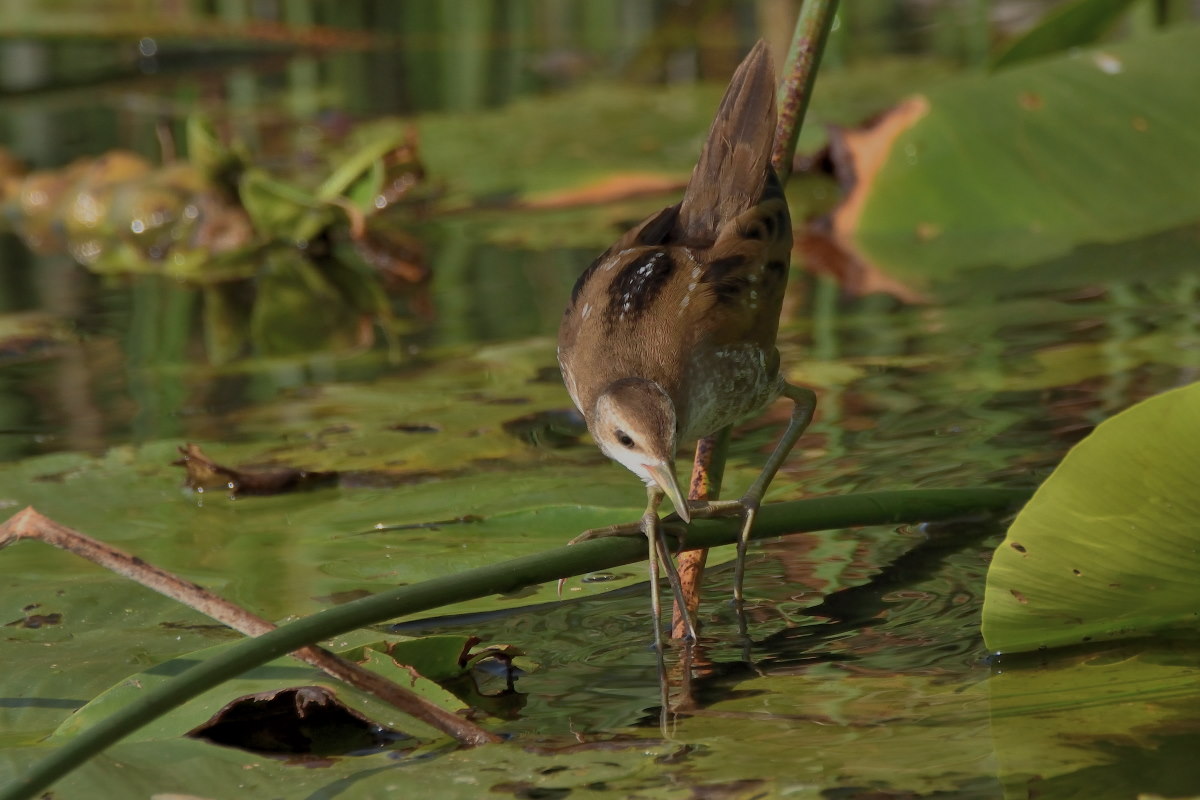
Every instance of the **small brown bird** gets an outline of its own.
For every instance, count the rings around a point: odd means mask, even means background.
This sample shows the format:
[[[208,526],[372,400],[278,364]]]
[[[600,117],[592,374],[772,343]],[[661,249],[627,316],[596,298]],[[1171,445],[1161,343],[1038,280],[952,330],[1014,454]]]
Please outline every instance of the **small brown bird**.
[[[558,334],[558,358],[566,386],[600,449],[646,482],[649,504],[638,528],[649,538],[650,570],[658,635],[657,574],[661,558],[682,609],[677,573],[660,531],[657,509],[665,493],[683,520],[735,511],[744,515],[735,574],[735,601],[740,605],[746,543],[763,493],[813,415],[815,395],[782,379],[775,342],[790,258],[792,231],[787,202],[770,160],[776,125],[775,78],[767,48],[761,40],[738,67],[724,96],[681,202],[658,212],[623,235],[582,273],[575,285]],[[675,473],[676,448],[753,415],[782,394],[796,402],[788,430],[743,498],[734,502],[686,504]],[[585,533],[589,536],[631,532],[627,525]]]

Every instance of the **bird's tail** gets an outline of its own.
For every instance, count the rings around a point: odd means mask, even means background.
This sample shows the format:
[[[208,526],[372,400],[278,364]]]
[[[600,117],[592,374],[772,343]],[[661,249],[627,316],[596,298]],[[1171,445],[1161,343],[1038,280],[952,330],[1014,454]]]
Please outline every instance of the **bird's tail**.
[[[737,68],[722,100],[681,203],[677,226],[687,241],[713,241],[724,223],[744,212],[760,200],[771,174],[770,159],[776,127],[776,79],[768,48],[761,39]]]

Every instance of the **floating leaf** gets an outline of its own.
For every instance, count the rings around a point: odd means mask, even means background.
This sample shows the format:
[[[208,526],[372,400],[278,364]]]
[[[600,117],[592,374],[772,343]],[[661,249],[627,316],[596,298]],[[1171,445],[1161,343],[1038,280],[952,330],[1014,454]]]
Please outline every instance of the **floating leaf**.
[[[1200,27],[1182,28],[1109,48],[949,82],[898,107],[868,132],[853,131],[838,138],[842,162],[854,184],[833,218],[835,237],[854,257],[917,288],[973,268],[1024,267],[1061,256],[1085,244],[1121,242],[1193,223],[1200,217],[1200,163],[1191,156],[1200,148],[1200,125],[1195,117],[1195,77],[1200,71]]]
[[[1178,630],[1195,631],[1200,618],[1200,527],[1200,496],[1194,490],[1200,478],[1200,382],[1149,399],[1108,420],[1072,450],[1017,517],[994,556],[987,578],[982,627],[987,648],[996,651],[1019,651]]]
[[[358,661],[388,657],[396,663],[412,668],[420,675],[435,681],[443,681],[458,677],[463,674],[464,668],[463,660],[475,639],[460,635],[436,635],[417,638],[404,638],[382,639],[368,631],[343,637],[347,642],[345,649],[339,649],[339,654],[348,659]],[[356,646],[348,643],[367,637],[368,642]]]
[[[381,700],[329,677],[319,670],[283,656],[203,694],[147,725],[134,736],[140,740],[163,739],[181,735],[219,720],[232,705],[244,698],[269,695],[300,688],[316,690],[357,715],[392,730],[427,739],[440,738],[440,734]],[[461,701],[429,679],[396,660],[401,650],[413,660],[429,660],[431,664],[443,662],[448,640],[456,637],[431,637],[426,645],[421,638],[381,645],[397,650],[390,656],[370,646],[353,648],[347,655],[374,671],[448,710],[457,711],[462,707]],[[191,665],[211,657],[233,645],[226,643],[156,665],[144,672],[122,680],[70,716],[53,734],[56,739],[72,736],[131,702],[149,689],[169,680]],[[459,637],[458,648],[463,649],[463,637]]]

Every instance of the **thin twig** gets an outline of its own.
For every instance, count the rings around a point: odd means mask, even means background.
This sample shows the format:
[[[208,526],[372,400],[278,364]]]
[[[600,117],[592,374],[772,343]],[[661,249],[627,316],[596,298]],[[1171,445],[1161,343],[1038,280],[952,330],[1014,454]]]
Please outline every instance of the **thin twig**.
[[[0,525],[0,548],[21,540],[39,541],[72,553],[177,601],[248,636],[256,637],[276,629],[272,623],[200,587],[132,555],[61,524],[29,507],[19,512]],[[499,737],[428,701],[411,691],[359,665],[317,646],[307,646],[292,652],[294,657],[323,671],[334,678],[371,694],[466,745],[472,746],[499,741]]]
[[[726,427],[712,436],[703,438],[697,442],[688,498],[696,500],[714,500],[719,498],[726,453],[731,429]],[[698,549],[682,552],[678,558],[678,569],[683,593],[689,612],[686,617],[675,604],[672,621],[672,637],[682,640],[686,634],[686,619],[696,620],[700,599],[700,590],[707,558],[707,550]]]

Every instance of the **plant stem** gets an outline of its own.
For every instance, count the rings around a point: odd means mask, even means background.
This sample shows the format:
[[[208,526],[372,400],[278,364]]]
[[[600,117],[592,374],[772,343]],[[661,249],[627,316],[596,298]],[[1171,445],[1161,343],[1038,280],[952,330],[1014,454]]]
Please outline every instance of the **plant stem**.
[[[837,0],[805,0],[796,22],[777,97],[778,117],[771,162],[781,182],[785,187],[790,176],[796,145],[812,92],[819,64],[838,5]],[[730,429],[726,428],[711,436],[697,442],[690,485],[689,499],[718,499]],[[700,588],[706,557],[703,549],[683,554],[679,560],[679,571],[684,595],[693,614],[699,603]],[[683,616],[681,609],[674,608],[672,632],[682,639]]]
[[[731,428],[726,427],[712,436],[701,439],[697,443],[689,489],[688,498],[696,500],[714,500],[719,498]],[[700,591],[708,552],[701,548],[680,553],[677,560],[683,595],[686,599],[689,613],[686,618],[675,604],[672,620],[672,636],[681,639],[686,635],[686,619],[695,619],[700,600]]]
[[[812,92],[822,53],[837,10],[837,0],[805,0],[796,23],[778,94],[778,118],[772,163],[782,184],[786,185],[789,176],[797,142]]]

